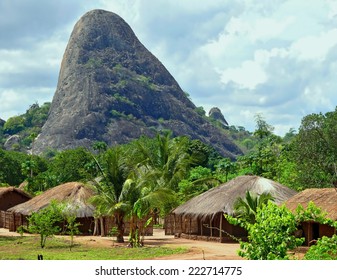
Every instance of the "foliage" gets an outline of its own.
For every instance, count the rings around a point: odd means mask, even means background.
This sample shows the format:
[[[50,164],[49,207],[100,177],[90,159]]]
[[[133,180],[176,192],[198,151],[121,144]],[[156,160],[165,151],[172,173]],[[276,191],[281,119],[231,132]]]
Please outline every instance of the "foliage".
[[[4,125],[2,129],[0,126],[0,144],[5,141],[6,134],[11,135],[18,134],[20,137],[20,142],[18,147],[13,147],[19,150],[25,150],[30,148],[35,138],[40,132],[43,125],[47,119],[49,110],[51,103],[47,102],[40,106],[36,103],[32,104],[27,111],[23,114],[9,118]]]
[[[138,201],[138,205],[142,205],[142,209],[148,209],[147,213],[154,207],[161,209],[161,214],[165,214],[173,208],[177,206],[177,201],[176,194],[179,190],[179,182],[186,177],[192,164],[196,162],[194,156],[188,153],[189,139],[185,137],[170,138],[172,136],[168,133],[163,135],[157,135],[155,139],[142,138],[137,141],[133,142],[130,151],[134,163],[138,166],[133,172],[133,179],[136,183],[138,188],[142,190],[141,199]]]
[[[81,233],[79,229],[80,223],[76,221],[77,217],[75,212],[72,206],[68,204],[61,204],[61,211],[62,216],[66,223],[65,226],[64,232],[70,236],[70,251],[71,251],[74,244],[74,235],[77,235]]]
[[[256,216],[256,222],[253,224],[242,219],[225,216],[230,223],[239,225],[245,228],[248,232],[248,242],[240,242],[240,248],[239,255],[242,257],[253,260],[276,260],[289,259],[288,251],[295,248],[303,243],[304,239],[302,238],[296,238],[293,233],[294,233],[297,227],[297,223],[294,215],[284,206],[279,207],[269,200],[268,203],[261,206],[258,210]]]
[[[337,260],[337,236],[333,235],[332,237],[323,236],[323,237],[318,239],[316,244],[310,247],[306,254],[305,253],[304,259],[309,260]],[[309,202],[305,210],[301,205],[296,210],[296,218],[299,223],[303,221],[314,221],[319,223],[328,225],[332,227],[337,228],[337,222],[326,217],[327,213],[326,213],[316,206],[313,202]]]
[[[107,150],[108,147],[106,143],[102,141],[96,141],[95,143],[94,141],[93,148],[96,151],[98,151],[98,153],[101,153]]]
[[[222,174],[223,176],[222,180],[220,181],[225,182],[227,182],[229,178],[229,175],[235,173],[236,169],[236,164],[233,162],[228,158],[224,158],[220,160],[219,160],[215,167],[216,167],[216,172],[218,175],[219,180],[219,174]]]
[[[26,175],[24,171],[21,167],[23,163],[24,163],[29,161],[33,159],[28,155],[19,152],[13,151],[5,151],[0,148],[0,183],[8,184],[13,186],[21,184],[26,178]],[[35,171],[38,172],[37,168],[45,168],[41,165],[38,165],[42,162],[36,157],[34,157],[33,160],[36,161],[36,167]]]
[[[206,167],[212,170],[213,171],[215,170],[215,166],[222,157],[215,149],[214,147],[207,145],[199,140],[195,139],[189,141],[187,151],[195,160],[195,162],[192,162],[191,167],[195,167],[199,166]]]
[[[314,221],[323,224],[329,225],[329,226],[337,228],[337,222],[330,219],[326,217],[327,213],[323,211],[322,210],[322,209],[318,207],[311,201],[310,201],[305,209],[304,209],[302,205],[299,205],[296,210],[296,218],[298,223],[305,221]]]
[[[52,160],[49,170],[50,174],[56,176],[58,184],[75,181],[79,181],[93,178],[97,174],[97,170],[90,152],[89,152],[84,148],[80,147],[75,149],[70,150],[66,150],[58,153]]]
[[[37,212],[32,213],[28,220],[28,225],[29,223],[28,230],[32,233],[36,233],[40,235],[40,244],[41,248],[44,248],[46,243],[46,239],[60,232],[61,229],[58,223],[62,221],[62,210],[56,202],[52,202],[49,206]]]
[[[337,260],[337,235],[333,235],[332,237],[323,236],[322,238],[318,239],[317,243],[309,248],[304,257],[305,260]]]
[[[25,122],[24,117],[20,116],[16,116],[9,118],[6,122],[4,126],[4,132],[9,134],[12,135],[18,133],[23,130],[25,126],[24,125]]]
[[[181,203],[186,201],[208,190],[213,187],[220,182],[219,180],[214,177],[210,169],[202,166],[198,166],[191,169],[189,175],[187,179],[183,179],[178,183],[179,189],[179,195]]]
[[[197,107],[194,109],[197,114],[198,112],[198,115],[203,116],[207,115],[206,114],[206,113],[203,107],[202,106],[198,106],[200,107]]]
[[[131,207],[129,199],[131,195],[131,193],[134,189],[130,187],[131,182],[128,179],[129,171],[125,161],[126,156],[125,151],[121,146],[119,146],[107,150],[102,159],[102,167],[100,167],[103,178],[102,182],[95,185],[95,194],[91,201],[96,207],[97,215],[99,216],[106,215],[113,216],[115,219],[118,231],[117,242],[124,242],[124,217]]]
[[[243,221],[243,222],[253,224],[256,222],[256,217],[258,209],[260,209],[263,205],[268,203],[268,201],[274,201],[274,199],[270,193],[266,192],[264,192],[260,195],[256,195],[252,194],[248,191],[247,191],[244,199],[240,197],[235,201],[234,206],[234,212],[235,216]]]
[[[312,114],[305,117],[302,120],[298,135],[295,140],[294,145],[294,150],[295,160],[298,171],[300,184],[307,187],[330,187],[337,182],[337,168],[336,164],[337,160],[337,146],[335,141],[337,132],[337,107],[335,111],[324,114]]]

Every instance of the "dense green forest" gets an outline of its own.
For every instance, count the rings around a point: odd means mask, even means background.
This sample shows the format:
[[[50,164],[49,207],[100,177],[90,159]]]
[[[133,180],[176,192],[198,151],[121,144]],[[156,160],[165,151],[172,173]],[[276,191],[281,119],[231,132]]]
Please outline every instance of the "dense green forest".
[[[35,194],[65,182],[74,181],[91,181],[102,176],[108,181],[113,182],[115,175],[103,175],[113,168],[120,168],[113,174],[122,173],[122,180],[132,179],[134,183],[146,185],[147,190],[152,192],[161,188],[171,192],[176,198],[174,203],[181,203],[194,196],[239,175],[248,174],[257,175],[272,179],[296,190],[315,187],[333,187],[336,183],[337,163],[337,144],[335,140],[337,133],[337,110],[323,114],[311,114],[303,118],[297,133],[293,128],[282,138],[273,133],[273,127],[268,124],[261,115],[256,115],[255,122],[256,128],[254,132],[250,132],[241,127],[232,126],[224,129],[226,133],[243,151],[243,155],[238,157],[235,161],[220,156],[213,148],[206,145],[197,140],[192,140],[186,137],[172,137],[169,133],[158,135],[152,139],[143,137],[130,143],[113,147],[107,147],[105,143],[96,142],[91,149],[78,148],[59,152],[50,150],[39,156],[27,153],[33,144],[35,139],[47,117],[50,103],[46,103],[41,106],[34,104],[24,114],[10,118],[0,126],[0,186],[10,185],[17,186],[24,182],[25,188],[28,192]],[[8,151],[3,148],[5,139],[13,135],[20,135],[20,139]],[[118,159],[114,158],[119,153]]]

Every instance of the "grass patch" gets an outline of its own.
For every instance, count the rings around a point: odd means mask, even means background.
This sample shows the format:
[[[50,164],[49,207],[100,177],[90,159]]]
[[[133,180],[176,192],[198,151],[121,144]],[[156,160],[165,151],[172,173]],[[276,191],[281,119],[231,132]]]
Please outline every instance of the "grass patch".
[[[44,260],[137,260],[150,259],[175,254],[180,254],[187,252],[187,249],[183,248],[170,248],[163,246],[145,246],[141,248],[128,248],[125,246],[113,246],[113,242],[111,242],[111,246],[103,247],[92,246],[87,244],[75,243],[70,252],[70,240],[54,237],[47,240],[45,249],[41,249],[39,245],[39,236],[24,236],[22,237],[0,237],[0,260],[36,260],[39,254],[43,255]]]

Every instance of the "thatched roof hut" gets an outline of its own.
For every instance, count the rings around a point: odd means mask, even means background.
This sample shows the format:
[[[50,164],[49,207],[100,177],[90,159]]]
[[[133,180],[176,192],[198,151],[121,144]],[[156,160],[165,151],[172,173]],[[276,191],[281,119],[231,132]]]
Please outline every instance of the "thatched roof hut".
[[[173,210],[172,213],[179,215],[185,215],[197,217],[213,216],[220,212],[226,213],[232,216],[234,209],[234,203],[238,197],[245,198],[246,192],[249,191],[258,195],[262,194],[264,192],[269,192],[274,198],[277,204],[281,203],[285,201],[296,194],[297,192],[275,181],[257,176],[247,176],[240,176],[228,182],[203,193],[198,196],[193,198],[182,205]]]
[[[327,217],[333,220],[337,220],[337,189],[333,188],[310,188],[303,191],[288,199],[285,203],[287,208],[294,212],[300,203],[305,209],[310,201],[327,213]]]
[[[280,204],[297,193],[297,192],[277,182],[257,176],[240,176],[228,182],[203,193],[181,205],[172,211],[170,216],[166,219],[167,229],[166,234],[173,234],[181,236],[185,234],[192,235],[206,235],[217,236],[221,242],[226,242],[226,237],[222,233],[223,230],[234,236],[244,237],[246,233],[243,229],[236,226],[230,225],[223,215],[225,213],[232,215],[234,211],[234,204],[238,197],[245,198],[246,191],[259,195],[265,192],[270,193],[274,198],[275,203]],[[214,230],[209,230],[209,228],[217,228]]]
[[[93,191],[82,183],[76,182],[69,182],[50,189],[26,202],[13,207],[7,210],[10,212],[19,213],[23,215],[28,216],[33,212],[37,212],[42,209],[46,207],[54,200],[67,203],[73,209],[76,216],[80,218],[85,217],[93,217],[94,211],[94,206],[88,202],[89,198],[93,195]]]
[[[5,227],[6,223],[6,210],[14,206],[25,202],[31,199],[31,196],[23,191],[23,190],[13,187],[0,187],[0,227]]]
[[[28,225],[27,217],[31,215],[33,212],[37,212],[47,207],[53,200],[65,203],[77,217],[77,221],[81,224],[79,228],[80,232],[87,234],[86,233],[92,232],[94,223],[94,206],[89,203],[89,199],[93,194],[92,189],[79,182],[71,182],[60,185],[48,190],[41,194],[24,203],[22,203],[8,209],[5,214],[6,226],[11,231],[15,231],[20,226],[24,226]]]
[[[313,202],[316,206],[322,209],[327,215],[326,217],[331,219],[337,221],[337,188],[309,188],[311,189],[306,189],[292,197],[288,199],[285,203],[286,207],[294,213],[299,204],[303,206],[303,208],[307,208],[309,202]],[[305,244],[310,245],[314,241],[323,236],[331,236],[336,233],[336,229],[327,225],[320,224],[316,222],[312,221],[308,221],[302,223],[301,227],[303,232],[302,231],[302,236],[305,237]]]
[[[27,201],[31,199],[31,196],[22,190],[14,187],[1,187],[0,190],[0,210],[6,210],[16,205]]]

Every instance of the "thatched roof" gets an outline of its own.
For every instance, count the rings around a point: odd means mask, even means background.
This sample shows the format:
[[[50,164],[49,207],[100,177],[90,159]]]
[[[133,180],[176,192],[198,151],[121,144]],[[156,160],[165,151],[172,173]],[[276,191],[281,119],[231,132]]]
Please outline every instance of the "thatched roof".
[[[30,199],[31,197],[31,196],[22,190],[18,188],[14,187],[0,187],[0,199],[6,195],[10,193],[16,192],[17,193],[23,196],[24,197],[26,197]]]
[[[288,199],[285,203],[287,208],[294,212],[300,203],[305,209],[311,200],[316,206],[320,208],[327,213],[327,217],[334,220],[337,220],[337,190],[334,188],[313,188],[309,189],[306,189],[303,191]]]
[[[26,202],[13,207],[7,210],[13,212],[20,213],[27,216],[34,212],[37,212],[42,209],[48,206],[52,200],[56,200],[60,202],[66,202],[74,211],[77,217],[93,217],[94,211],[94,206],[89,203],[88,200],[93,194],[92,190],[81,183],[75,182],[71,182],[69,183],[63,184],[48,190]]]
[[[216,214],[222,212],[232,215],[235,201],[239,197],[245,198],[246,192],[249,191],[258,195],[262,194],[264,192],[269,192],[274,198],[277,204],[281,203],[288,199],[297,193],[297,192],[277,182],[264,178],[256,176],[240,176],[226,183],[212,189],[195,197],[173,210],[172,213],[178,215],[198,217],[214,216]]]

